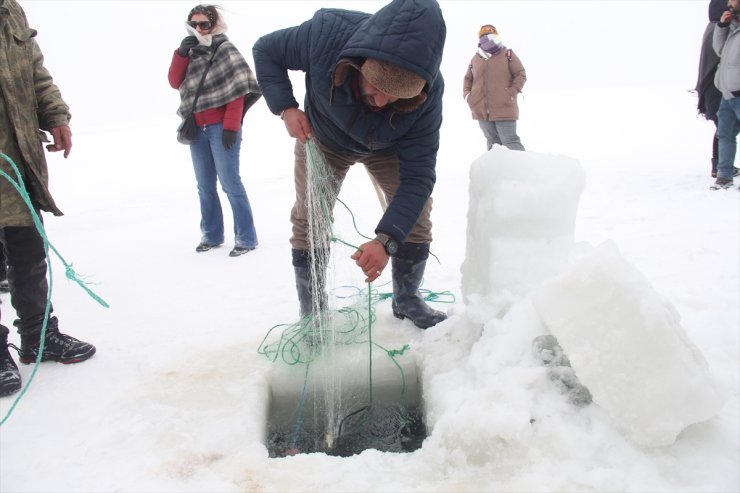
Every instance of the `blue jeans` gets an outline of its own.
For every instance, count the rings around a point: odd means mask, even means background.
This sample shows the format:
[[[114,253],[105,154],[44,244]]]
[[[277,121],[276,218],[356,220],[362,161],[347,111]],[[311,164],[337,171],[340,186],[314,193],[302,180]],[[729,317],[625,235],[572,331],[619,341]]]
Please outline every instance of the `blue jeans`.
[[[256,248],[258,244],[251,207],[239,173],[240,163],[239,159],[242,131],[238,131],[236,144],[228,151],[222,143],[223,124],[213,124],[200,129],[197,138],[190,144],[190,148],[197,184],[201,213],[201,242],[217,246],[224,242],[224,227],[223,214],[217,190],[217,180],[221,183],[221,187],[229,200],[233,215],[235,246],[249,248]]]
[[[524,151],[525,149],[521,142],[516,130],[516,120],[503,120],[497,121],[479,120],[479,125],[482,130],[487,141],[487,150],[490,150],[494,144],[502,145],[512,150],[517,150]]]
[[[736,97],[731,99],[722,98],[717,115],[718,121],[717,135],[719,142],[719,154],[717,170],[717,177],[732,180],[733,176],[733,168],[735,160],[737,143],[736,140],[737,136],[740,131],[740,97]]]

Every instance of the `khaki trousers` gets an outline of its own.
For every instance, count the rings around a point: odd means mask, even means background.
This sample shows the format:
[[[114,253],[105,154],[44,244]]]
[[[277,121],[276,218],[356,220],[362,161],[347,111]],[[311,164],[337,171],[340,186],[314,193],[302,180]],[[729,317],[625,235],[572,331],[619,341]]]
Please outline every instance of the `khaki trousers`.
[[[390,204],[400,183],[400,163],[397,156],[394,152],[363,156],[355,154],[335,151],[314,140],[323,154],[327,166],[327,170],[332,178],[330,186],[333,192],[332,197],[337,196],[350,166],[358,162],[363,163],[368,172],[375,180],[385,196],[386,203]],[[294,171],[296,195],[296,201],[291,212],[292,234],[290,241],[292,248],[302,250],[309,250],[308,235],[308,225],[306,195],[307,159],[306,146],[296,139],[295,150],[295,167]],[[433,198],[429,197],[415,225],[405,241],[415,243],[431,243],[432,239],[431,229],[432,225],[430,218]],[[332,200],[328,207],[333,211],[334,201]]]

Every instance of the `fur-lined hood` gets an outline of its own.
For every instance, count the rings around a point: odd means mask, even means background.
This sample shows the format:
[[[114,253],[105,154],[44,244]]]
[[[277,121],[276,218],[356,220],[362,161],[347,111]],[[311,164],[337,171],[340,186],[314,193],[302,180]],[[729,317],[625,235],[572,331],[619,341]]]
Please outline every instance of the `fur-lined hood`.
[[[416,73],[427,81],[428,86],[432,86],[438,76],[446,37],[446,26],[439,4],[426,0],[393,0],[357,26],[352,35],[339,53],[339,60],[355,58],[361,59],[374,58],[398,66]]]

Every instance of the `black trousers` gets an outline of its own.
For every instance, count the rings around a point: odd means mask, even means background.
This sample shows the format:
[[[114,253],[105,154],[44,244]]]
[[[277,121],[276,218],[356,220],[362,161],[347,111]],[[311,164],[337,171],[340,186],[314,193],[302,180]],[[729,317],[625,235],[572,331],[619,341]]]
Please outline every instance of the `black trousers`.
[[[2,248],[0,248],[0,280],[3,280],[7,278],[7,271],[6,267],[5,256]]]
[[[10,227],[0,228],[0,241],[7,266],[7,275],[10,287],[10,300],[18,318],[13,322],[23,342],[32,344],[38,342],[43,323],[49,289],[46,276],[47,272],[46,254],[42,237],[34,225],[27,227]],[[0,325],[0,343],[7,338],[9,331],[7,327]],[[46,328],[57,328],[58,322],[51,314]],[[2,313],[0,304],[0,323],[2,320]]]

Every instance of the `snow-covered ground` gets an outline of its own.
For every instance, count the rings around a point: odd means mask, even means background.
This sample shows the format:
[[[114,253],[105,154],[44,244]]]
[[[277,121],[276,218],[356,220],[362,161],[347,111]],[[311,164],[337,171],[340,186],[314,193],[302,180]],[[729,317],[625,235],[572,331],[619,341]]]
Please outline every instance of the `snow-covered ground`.
[[[706,2],[672,2],[665,28],[672,49],[656,50],[665,2],[441,2],[449,26],[443,69],[447,87],[433,216],[435,237],[423,287],[455,294],[455,303],[434,305],[450,314],[449,320],[424,332],[392,316],[389,299],[377,304],[373,340],[387,347],[411,346],[402,360],[419,371],[429,435],[419,450],[403,454],[368,451],[346,458],[315,454],[269,459],[265,439],[269,396],[282,368],[257,352],[270,328],[297,320],[297,307],[288,241],[293,197],[292,144],[279,120],[260,103],[246,116],[241,172],[254,210],[260,248],[242,257],[228,258],[229,245],[200,255],[193,251],[199,239],[197,196],[188,149],[175,141],[177,94],[165,82],[169,58],[182,36],[190,2],[24,2],[51,70],[73,110],[74,147],[69,160],[50,155],[53,192],[66,216],[44,218],[51,242],[111,307],[104,309],[65,276],[60,261],[52,261],[54,307],[63,331],[96,344],[99,353],[84,365],[41,364],[26,394],[0,400],[0,491],[738,491],[740,487],[740,203],[739,190],[708,191],[712,124],[696,117],[693,88],[701,35],[706,21]],[[476,28],[486,21],[499,26],[505,42],[518,51],[528,71],[519,130],[528,153],[513,156],[503,149],[484,155],[484,139],[460,97],[462,76],[474,49]],[[321,6],[348,7],[346,2],[225,2],[231,35],[251,62],[251,45],[261,33],[300,22]],[[572,404],[531,352],[531,338],[546,331],[558,335],[582,381],[590,386],[595,402],[583,408]],[[363,233],[372,232],[381,209],[365,173],[359,167],[350,173],[341,194]],[[351,265],[349,247],[336,247],[337,283],[363,288],[363,275]],[[357,244],[348,214],[337,208],[336,232]],[[509,253],[503,268],[472,262],[487,251]],[[469,220],[470,211],[491,214],[490,231]],[[552,226],[560,242],[549,246],[545,229],[525,229],[526,223]],[[353,2],[349,8],[375,11],[383,2]],[[8,295],[3,295],[3,323],[11,322]],[[389,271],[376,284],[388,292]],[[563,163],[574,163],[575,174],[566,175]],[[34,366],[21,367],[26,382]],[[518,282],[507,292],[506,275]],[[342,368],[360,375],[366,367]],[[521,255],[510,254],[517,240]]]

